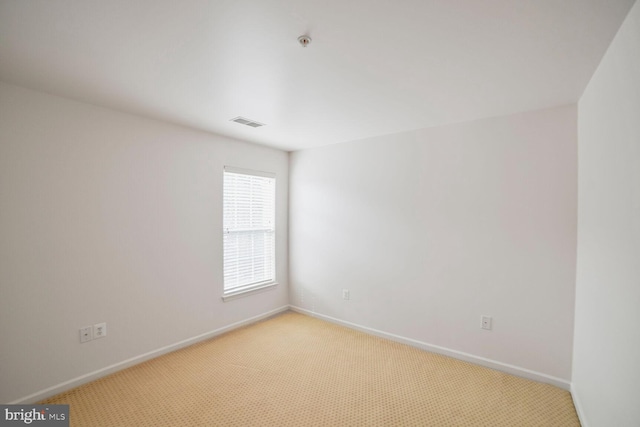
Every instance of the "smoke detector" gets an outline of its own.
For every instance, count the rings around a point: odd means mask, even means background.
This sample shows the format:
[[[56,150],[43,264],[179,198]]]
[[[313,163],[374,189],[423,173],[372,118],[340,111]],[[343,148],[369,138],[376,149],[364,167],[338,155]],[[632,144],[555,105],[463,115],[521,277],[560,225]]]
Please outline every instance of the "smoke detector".
[[[305,35],[300,35],[302,36],[298,37],[298,41],[302,47],[306,47],[310,44],[312,40],[309,36]]]

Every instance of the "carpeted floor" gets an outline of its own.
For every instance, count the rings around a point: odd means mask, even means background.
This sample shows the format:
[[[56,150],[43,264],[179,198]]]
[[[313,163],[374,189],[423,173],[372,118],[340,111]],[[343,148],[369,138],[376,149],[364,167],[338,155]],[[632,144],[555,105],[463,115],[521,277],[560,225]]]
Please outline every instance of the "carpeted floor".
[[[293,312],[287,312],[276,317],[229,333],[124,370],[46,400],[45,404],[70,404],[70,418],[73,426],[379,426],[580,426],[569,392],[555,387],[527,380],[362,333]]]

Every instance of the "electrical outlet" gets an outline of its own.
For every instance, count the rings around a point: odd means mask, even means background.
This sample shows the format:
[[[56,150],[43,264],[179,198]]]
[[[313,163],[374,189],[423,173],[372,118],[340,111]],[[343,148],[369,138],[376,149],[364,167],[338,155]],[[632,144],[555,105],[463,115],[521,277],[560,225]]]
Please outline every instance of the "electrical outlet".
[[[93,329],[91,326],[87,326],[80,329],[80,342],[82,343],[93,340]]]
[[[106,323],[102,322],[104,323],[95,324],[93,327],[93,338],[96,339],[101,338],[107,335],[107,328]]]
[[[490,330],[492,329],[492,317],[483,315],[482,317],[481,315],[481,329]]]
[[[344,300],[349,300],[350,298],[350,291],[347,289],[343,289],[342,294],[343,301]]]

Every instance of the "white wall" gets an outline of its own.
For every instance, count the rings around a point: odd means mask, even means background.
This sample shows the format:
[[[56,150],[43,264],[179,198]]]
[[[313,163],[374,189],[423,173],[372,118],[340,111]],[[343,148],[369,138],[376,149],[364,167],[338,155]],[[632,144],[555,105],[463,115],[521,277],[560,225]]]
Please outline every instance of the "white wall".
[[[287,305],[287,225],[288,153],[265,148],[0,83],[0,402],[9,402],[119,362]],[[274,290],[222,303],[221,213],[222,169],[225,164],[246,168],[272,171],[277,174],[278,241],[277,246],[279,287]],[[108,322],[108,337],[80,345],[78,328],[100,322]]]
[[[573,393],[585,426],[640,426],[640,3],[636,3],[612,43],[579,102],[579,166],[578,251],[573,376]]]
[[[564,107],[380,137],[292,153],[290,167],[290,301],[295,306],[336,319],[540,373],[569,382],[571,370],[575,273],[577,172],[576,159],[576,106]],[[494,316],[493,332],[479,329],[481,314]],[[341,289],[350,289],[351,300],[342,301]]]

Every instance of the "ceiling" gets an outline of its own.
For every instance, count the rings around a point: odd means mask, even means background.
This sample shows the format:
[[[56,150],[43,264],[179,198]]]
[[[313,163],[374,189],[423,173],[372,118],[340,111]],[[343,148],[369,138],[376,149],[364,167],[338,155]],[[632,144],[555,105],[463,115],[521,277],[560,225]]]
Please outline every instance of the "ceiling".
[[[416,129],[572,103],[576,103],[634,0],[326,0],[322,1],[298,0],[0,0],[0,80],[95,104],[287,150],[300,149]],[[267,125],[255,129],[229,120],[240,115]],[[306,49],[298,45],[297,37],[306,33],[314,40]]]

